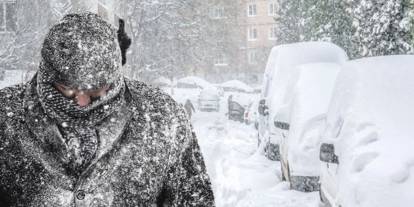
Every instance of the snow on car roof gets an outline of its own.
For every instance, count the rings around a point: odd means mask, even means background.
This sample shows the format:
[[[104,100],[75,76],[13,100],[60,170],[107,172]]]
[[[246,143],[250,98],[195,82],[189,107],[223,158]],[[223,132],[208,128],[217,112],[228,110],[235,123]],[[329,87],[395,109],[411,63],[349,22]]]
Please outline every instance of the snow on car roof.
[[[172,84],[171,80],[163,76],[160,77],[154,80],[154,83],[159,84],[171,85]]]
[[[324,42],[303,42],[301,43],[297,43],[278,46],[275,48],[277,55],[273,58],[276,58],[274,68],[272,71],[269,88],[263,92],[269,95],[269,99],[270,113],[272,117],[276,111],[283,105],[285,100],[284,98],[287,91],[288,83],[291,79],[297,79],[298,71],[296,66],[304,64],[321,62],[342,64],[347,61],[347,56],[344,50],[332,43]]]
[[[346,105],[350,111],[359,116],[366,116],[363,118],[371,119],[374,123],[383,125],[382,127],[391,129],[395,127],[407,130],[403,134],[407,132],[414,132],[414,128],[411,124],[411,116],[414,116],[414,111],[412,108],[414,104],[414,83],[413,79],[414,75],[414,56],[394,56],[367,58],[351,61],[345,65],[345,69],[341,72],[338,85],[341,89],[336,91],[337,95],[342,96],[341,101],[349,101]]]
[[[183,78],[182,78],[178,80],[177,79],[177,83],[182,83],[194,85],[200,86],[201,88],[205,88],[211,86],[212,84],[205,80],[199,77],[193,76],[188,76]]]
[[[337,119],[344,119],[342,126],[339,130],[341,134],[338,147],[341,168],[339,172],[341,192],[344,197],[343,206],[406,206],[414,201],[414,192],[412,188],[414,184],[414,155],[413,151],[414,141],[413,137],[414,133],[412,117],[414,117],[414,69],[414,56],[394,56],[367,58],[352,61],[346,64],[344,69],[340,73],[328,117],[330,123],[335,123]]]
[[[253,92],[253,88],[248,85],[245,83],[241,81],[237,80],[229,80],[231,81],[227,81],[219,85],[223,88],[231,88],[236,89],[247,92]]]
[[[276,78],[281,81],[285,80],[289,78],[289,71],[296,66],[299,65],[316,62],[328,62],[342,64],[348,60],[347,54],[343,49],[332,43],[326,42],[299,42],[301,43],[286,44],[277,46],[273,48],[269,56],[265,71],[264,77],[264,81],[266,81],[270,78]],[[268,89],[264,88],[262,89],[262,93],[265,93],[264,96],[267,96],[270,90],[273,90],[273,87]]]
[[[203,94],[208,95],[206,94],[213,95],[217,95],[217,96],[219,95],[219,91],[216,87],[211,85],[211,86],[205,88],[200,91],[200,94]]]
[[[238,103],[244,107],[248,107],[250,104],[254,102],[254,100],[257,100],[256,96],[254,95],[243,93],[234,92],[230,94],[232,95],[232,101],[234,101]]]

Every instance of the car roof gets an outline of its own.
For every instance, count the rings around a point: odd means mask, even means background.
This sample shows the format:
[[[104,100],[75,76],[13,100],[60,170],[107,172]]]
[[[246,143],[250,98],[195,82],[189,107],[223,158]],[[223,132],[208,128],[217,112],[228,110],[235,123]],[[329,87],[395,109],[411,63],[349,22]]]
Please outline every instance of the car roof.
[[[399,56],[393,56],[366,58],[351,61],[345,65],[339,76],[334,96],[333,104],[341,105],[359,116],[367,116],[378,124],[383,124],[383,127],[392,127],[394,123],[401,123],[401,128],[404,123],[411,122],[411,116],[414,116],[414,111],[412,108],[414,104],[414,83],[413,79],[414,75],[414,56],[404,55]]]
[[[212,84],[205,80],[199,77],[193,76],[188,76],[181,78],[177,80],[177,84],[178,83],[190,84],[200,86],[202,88],[204,88],[212,86]]]
[[[303,43],[298,43],[278,46],[275,50],[277,54],[276,60],[274,65],[274,69],[270,77],[271,78],[268,90],[263,92],[268,94],[269,105],[276,107],[271,107],[270,112],[272,114],[273,109],[277,109],[283,103],[283,99],[287,91],[288,83],[291,79],[295,79],[298,75],[297,66],[304,64],[321,62],[342,64],[345,63],[348,58],[344,50],[332,43],[324,42],[301,42]]]
[[[225,88],[231,88],[238,89],[242,91],[249,92],[253,92],[253,88],[245,83],[241,81],[237,80],[230,80],[225,82],[221,84],[220,83],[220,87]]]
[[[277,80],[282,80],[291,74],[288,72],[295,66],[309,63],[318,62],[330,62],[342,64],[348,60],[347,54],[343,49],[332,43],[326,42],[299,42],[301,43],[296,43],[280,45],[273,48],[269,56],[264,75],[264,80],[271,78],[275,78],[275,76]],[[262,92],[267,92],[264,87]],[[264,96],[268,96],[265,93]]]

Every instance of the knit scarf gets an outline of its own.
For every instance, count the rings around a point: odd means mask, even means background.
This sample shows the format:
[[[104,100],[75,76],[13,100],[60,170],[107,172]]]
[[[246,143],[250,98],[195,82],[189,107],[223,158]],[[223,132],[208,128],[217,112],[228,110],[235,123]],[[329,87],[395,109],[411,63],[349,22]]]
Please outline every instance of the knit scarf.
[[[124,94],[125,92],[125,84],[122,78],[113,84],[106,96],[92,102],[89,106],[83,107],[78,106],[72,99],[66,97],[53,86],[54,81],[56,81],[56,72],[48,67],[42,61],[37,77],[37,92],[39,96],[39,100],[46,114],[55,121],[64,140],[68,149],[69,154],[67,156],[69,161],[67,164],[67,169],[74,174],[77,175],[85,169],[95,157],[99,143],[99,138],[97,132],[97,127],[107,118],[125,104]]]

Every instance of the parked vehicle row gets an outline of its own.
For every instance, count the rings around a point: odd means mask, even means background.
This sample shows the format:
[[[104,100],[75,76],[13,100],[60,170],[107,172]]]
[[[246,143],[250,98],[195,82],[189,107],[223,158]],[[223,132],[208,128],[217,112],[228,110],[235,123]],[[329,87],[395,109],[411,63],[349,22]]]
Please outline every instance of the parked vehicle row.
[[[239,80],[232,80],[219,84],[213,84],[199,77],[193,76],[188,76],[174,81],[164,77],[160,77],[154,80],[152,84],[161,88],[168,93],[170,93],[178,102],[183,104],[188,101],[194,104],[198,110],[208,112],[219,112],[221,106],[223,109],[223,104],[227,104],[227,110],[225,112],[230,120],[239,121],[248,124],[254,123],[257,127],[257,107],[253,108],[251,106],[255,103],[250,97],[255,95],[255,89]],[[225,98],[235,96],[235,100],[225,102]]]
[[[259,115],[258,129],[259,147],[269,159],[279,160],[282,171],[282,179],[288,181],[292,189],[303,191],[319,191],[322,205],[340,207],[367,207],[406,206],[414,202],[414,154],[411,149],[414,144],[414,130],[409,119],[414,115],[412,107],[414,103],[414,69],[414,56],[403,55],[399,56],[374,57],[348,61],[345,52],[340,48],[330,43],[307,42],[278,46],[273,49],[269,57],[264,77],[264,82],[261,97],[257,107]]]

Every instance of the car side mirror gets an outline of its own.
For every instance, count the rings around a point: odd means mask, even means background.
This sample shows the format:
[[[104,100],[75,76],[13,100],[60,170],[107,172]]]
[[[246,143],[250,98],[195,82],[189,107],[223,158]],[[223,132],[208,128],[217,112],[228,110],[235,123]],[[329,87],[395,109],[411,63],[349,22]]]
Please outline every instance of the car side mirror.
[[[274,125],[277,129],[278,128],[285,130],[289,130],[290,126],[289,123],[277,120],[274,121]]]
[[[320,148],[320,160],[324,162],[330,163],[339,164],[338,157],[339,156],[335,155],[335,149],[333,144],[322,143],[321,147]]]
[[[268,112],[268,108],[265,103],[265,99],[261,99],[259,102],[258,109],[259,114],[263,116],[267,116],[269,114]]]

